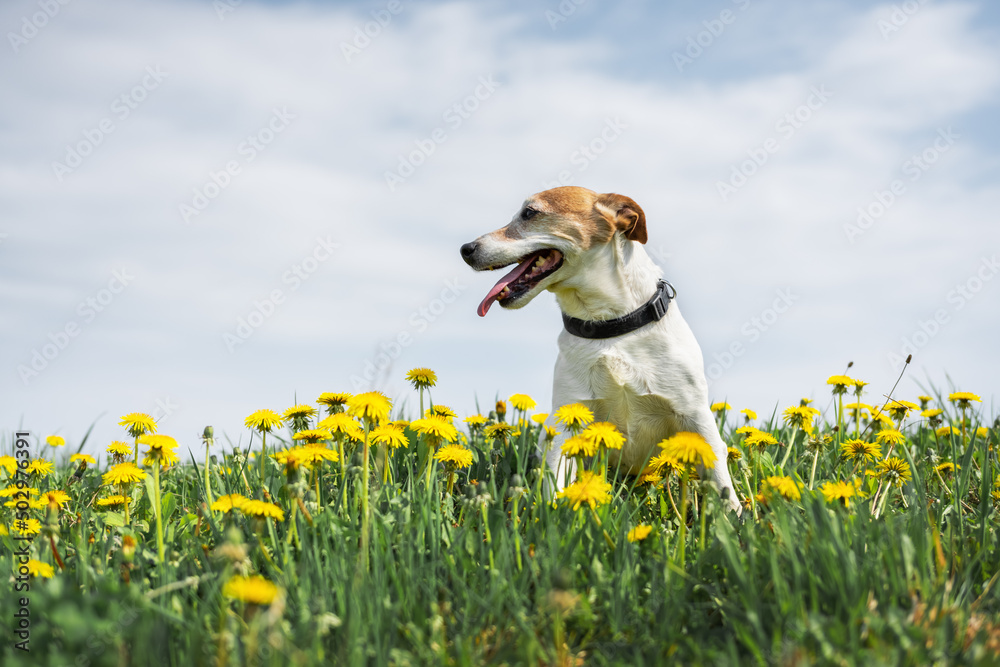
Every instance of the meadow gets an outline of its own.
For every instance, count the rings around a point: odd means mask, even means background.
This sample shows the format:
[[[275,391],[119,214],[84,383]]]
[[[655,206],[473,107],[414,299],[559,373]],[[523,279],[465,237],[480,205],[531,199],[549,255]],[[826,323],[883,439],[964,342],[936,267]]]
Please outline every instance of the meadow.
[[[529,396],[516,394],[468,418],[432,401],[437,378],[429,369],[413,369],[410,422],[380,393],[325,393],[313,403],[248,412],[245,432],[218,439],[209,427],[199,442],[179,441],[158,431],[151,417],[136,412],[121,417],[121,441],[99,444],[100,458],[82,454],[85,442],[67,443],[57,436],[7,434],[0,448],[0,565],[10,578],[0,589],[4,665],[828,665],[1000,665],[997,422],[984,415],[981,398],[967,391],[899,399],[845,375],[832,375],[823,411],[806,401],[762,415],[722,403],[712,405],[730,452],[723,462],[693,433],[664,440],[641,476],[623,475],[612,462],[623,435],[581,405],[566,406],[546,419]],[[546,428],[567,432],[564,450],[579,461],[582,472],[555,498],[537,444]],[[714,465],[728,465],[743,509],[739,518],[698,475]]]

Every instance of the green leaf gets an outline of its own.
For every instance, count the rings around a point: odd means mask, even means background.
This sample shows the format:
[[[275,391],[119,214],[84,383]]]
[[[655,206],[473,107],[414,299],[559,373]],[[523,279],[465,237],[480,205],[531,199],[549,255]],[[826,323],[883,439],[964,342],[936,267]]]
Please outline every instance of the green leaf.
[[[102,514],[105,525],[109,526],[122,527],[125,525],[123,513],[109,511]]]
[[[177,507],[177,502],[173,493],[167,492],[161,497],[161,516],[163,522],[167,522]]]

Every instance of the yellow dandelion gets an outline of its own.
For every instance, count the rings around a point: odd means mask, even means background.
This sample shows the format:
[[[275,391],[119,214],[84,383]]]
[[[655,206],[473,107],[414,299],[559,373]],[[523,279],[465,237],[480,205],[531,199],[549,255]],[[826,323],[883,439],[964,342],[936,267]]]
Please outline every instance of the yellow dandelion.
[[[988,437],[989,431],[988,427],[981,426],[976,429],[975,433],[978,438],[984,439]]]
[[[133,453],[133,447],[127,443],[120,441],[113,441],[106,449],[107,452],[120,457],[126,456]]]
[[[724,411],[732,410],[732,406],[726,402],[717,402],[711,404],[710,409],[711,411],[716,413]]]
[[[331,431],[321,428],[317,428],[315,429],[305,429],[294,434],[293,440],[305,441],[310,444],[316,443],[329,440],[333,438]]]
[[[563,454],[570,457],[583,456],[593,456],[597,453],[598,445],[596,441],[585,437],[581,434],[567,438],[564,442],[561,448]]]
[[[955,469],[960,467],[951,462],[946,461],[938,465],[934,468],[938,473],[945,474],[953,473]]]
[[[942,409],[933,408],[935,409],[926,409],[921,412],[921,416],[929,419],[937,417],[944,413]]]
[[[387,420],[391,409],[391,402],[383,393],[376,391],[353,395],[348,402],[348,412],[353,416],[366,421],[371,426]]]
[[[543,425],[547,419],[549,415],[548,413],[537,413],[531,416],[531,420],[537,424]]]
[[[376,427],[372,432],[372,441],[377,444],[384,444],[393,449],[401,447],[408,447],[409,441],[404,432],[403,428],[389,424]]]
[[[115,494],[97,500],[96,502],[99,507],[114,507],[124,505],[132,500],[126,496],[119,494]]]
[[[33,559],[29,559],[27,563],[27,567],[29,571],[29,575],[35,577],[40,576],[44,578],[50,578],[54,576],[54,570],[52,566],[46,563]]]
[[[256,430],[261,433],[268,433],[276,428],[281,426],[283,421],[281,415],[270,409],[260,409],[250,414],[245,420],[245,425],[249,428]]]
[[[406,379],[413,385],[414,389],[418,389],[436,386],[437,378],[436,374],[433,370],[425,368],[414,368],[407,372]]]
[[[356,420],[348,414],[344,412],[340,412],[326,417],[320,420],[317,425],[317,428],[324,429],[334,434],[343,434],[354,440],[359,440],[363,438],[363,430]]]
[[[233,509],[239,509],[249,500],[237,492],[236,493],[221,496],[213,502],[210,508],[213,511],[229,512]]]
[[[758,418],[756,412],[748,408],[746,408],[739,411],[746,416],[745,417],[746,421],[753,421]]]
[[[13,522],[13,529],[18,533],[25,536],[30,536],[37,535],[41,529],[41,524],[39,520],[35,519],[18,519]]]
[[[425,416],[430,416],[435,415],[445,417],[451,420],[457,418],[457,413],[451,408],[445,405],[438,404],[433,406],[432,406]]]
[[[585,438],[594,441],[598,447],[603,447],[607,449],[622,449],[625,442],[625,437],[620,433],[615,425],[609,422],[595,422],[586,428],[580,435]]]
[[[906,418],[909,412],[915,410],[920,410],[919,406],[911,402],[902,400],[892,399],[882,408],[895,420],[899,421]]]
[[[151,466],[158,462],[162,467],[168,467],[179,461],[179,457],[175,451],[177,444],[176,440],[170,436],[162,435],[145,435],[139,437],[139,444],[147,446],[146,456],[143,460],[143,465],[147,466]]]
[[[298,404],[286,409],[282,415],[282,420],[286,423],[313,417],[317,414],[317,410],[313,406],[306,404]]]
[[[442,447],[435,453],[434,458],[447,464],[452,469],[462,468],[470,466],[473,461],[473,455],[471,451],[460,445],[453,444],[449,444]]]
[[[39,492],[37,488],[31,487],[20,487],[13,485],[0,490],[0,497],[11,497],[20,493],[32,495],[38,495]]]
[[[777,439],[769,433],[758,430],[755,431],[746,435],[744,439],[744,445],[749,448],[754,447],[761,449],[768,446],[777,445],[778,443]]]
[[[952,426],[943,426],[935,430],[935,435],[940,438],[945,437],[952,435],[961,435],[961,431],[957,428]]]
[[[654,486],[658,484],[663,480],[663,476],[659,470],[647,468],[647,470],[641,473],[638,481],[638,485],[644,485],[648,484]]]
[[[93,456],[86,454],[81,454],[77,453],[70,456],[70,462],[76,462],[78,461],[90,465],[96,465],[96,460]]]
[[[149,415],[144,413],[129,413],[121,418],[119,425],[125,426],[128,433],[133,437],[137,437],[149,433],[155,433],[157,428],[155,420]]]
[[[327,407],[331,412],[335,412],[342,408],[351,397],[351,393],[339,392],[324,392],[318,397],[316,402]]]
[[[70,496],[62,490],[52,490],[44,493],[40,496],[39,500],[43,501],[44,505],[47,506],[61,509],[67,505],[70,501]]]
[[[807,433],[811,434],[813,427],[813,420],[820,414],[819,410],[810,407],[806,405],[800,405],[787,408],[783,412],[783,419],[785,423],[793,426],[797,426]]]
[[[18,464],[16,458],[8,455],[0,456],[0,468],[6,469],[9,476],[13,476],[18,468]]]
[[[840,502],[846,507],[849,505],[849,499],[856,495],[856,488],[854,484],[840,481],[828,481],[819,488],[827,503]]]
[[[742,457],[742,453],[739,449],[732,447],[727,447],[727,461],[731,462],[740,460]]]
[[[514,394],[509,397],[509,401],[516,410],[526,411],[534,409],[537,405],[534,399],[527,395],[523,394]]]
[[[54,463],[42,459],[33,459],[25,469],[28,474],[37,474],[42,477],[45,477],[52,473],[54,469]]]
[[[438,415],[434,415],[416,420],[410,423],[410,428],[418,433],[427,437],[435,442],[443,441],[450,442],[455,442],[459,436],[456,427],[446,418]]]
[[[591,410],[578,402],[560,407],[556,412],[556,422],[571,430],[578,429],[582,429],[593,421],[594,416]]]
[[[841,451],[844,457],[849,460],[862,459],[874,460],[881,457],[881,450],[878,444],[870,443],[860,439],[852,439],[844,441],[841,445]]]
[[[475,414],[464,419],[465,423],[474,428],[481,426],[489,421],[485,416],[479,414]]]
[[[959,409],[967,409],[971,407],[971,402],[981,402],[981,398],[976,394],[969,392],[955,392],[948,395],[948,400],[956,404]]]
[[[316,445],[310,444],[301,448],[300,456],[306,463],[310,465],[327,461],[335,462],[339,460],[339,452],[322,445]]]
[[[278,595],[278,586],[260,576],[254,576],[246,577],[238,575],[228,580],[223,588],[223,595],[228,598],[235,599],[257,605],[270,605]]]
[[[245,515],[272,518],[280,521],[284,521],[284,512],[278,505],[260,500],[246,500],[239,508]]]
[[[786,499],[796,501],[801,500],[801,493],[799,488],[795,481],[789,477],[785,476],[769,476],[764,481],[764,488],[771,490],[779,494]]]
[[[876,440],[881,444],[886,445],[899,445],[905,442],[905,436],[899,431],[893,428],[887,428],[880,431],[876,436]]]
[[[908,463],[899,457],[889,457],[878,464],[878,473],[881,478],[891,485],[901,486],[911,478],[911,471]]]
[[[641,524],[630,530],[627,534],[627,540],[630,542],[639,542],[644,540],[652,533],[652,526],[644,524]]]
[[[855,385],[855,381],[851,378],[845,375],[833,375],[828,378],[827,383],[833,387],[832,391],[834,395],[838,395],[846,393],[847,387]]]
[[[717,458],[710,445],[698,434],[690,432],[681,432],[663,441],[659,445],[664,453],[675,458],[678,462],[689,465],[701,464],[706,468],[712,469]]]
[[[592,509],[599,505],[605,504],[610,501],[611,484],[607,483],[602,476],[589,471],[582,471],[578,480],[557,494],[557,498],[564,498],[569,501],[573,510],[579,509],[583,504],[587,504]]]
[[[649,463],[649,467],[654,470],[661,473],[665,472],[666,474],[683,472],[685,468],[675,457],[661,450],[660,454],[650,459]]]
[[[54,447],[60,447],[65,445],[65,439],[61,436],[54,435],[46,436],[46,442],[49,446]]]
[[[124,462],[111,467],[102,477],[104,484],[122,486],[140,481],[146,477],[146,472],[131,462]]]

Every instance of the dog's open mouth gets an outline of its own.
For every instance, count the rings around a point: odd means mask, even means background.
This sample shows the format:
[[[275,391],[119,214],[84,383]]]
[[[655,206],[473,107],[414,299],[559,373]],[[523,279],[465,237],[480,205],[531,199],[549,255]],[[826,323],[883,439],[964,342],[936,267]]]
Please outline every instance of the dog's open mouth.
[[[563,262],[563,254],[555,249],[544,249],[529,255],[520,261],[517,266],[497,282],[480,304],[477,311],[480,317],[485,316],[494,301],[498,301],[504,306],[528,292],[544,279],[560,268]]]

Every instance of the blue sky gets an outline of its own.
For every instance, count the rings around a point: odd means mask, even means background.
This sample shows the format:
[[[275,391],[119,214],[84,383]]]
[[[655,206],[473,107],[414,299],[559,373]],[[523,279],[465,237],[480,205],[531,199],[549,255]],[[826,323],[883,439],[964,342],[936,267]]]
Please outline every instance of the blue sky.
[[[889,391],[907,351],[915,357],[896,395],[912,398],[929,384],[980,393],[988,415],[997,394],[999,143],[995,120],[1000,110],[1000,10],[987,2],[568,2],[234,3],[129,1],[92,4],[17,0],[0,7],[0,77],[5,95],[0,106],[0,424],[42,436],[58,433],[75,446],[93,422],[92,452],[125,435],[115,422],[126,412],[147,411],[160,418],[160,430],[193,446],[204,425],[244,443],[243,417],[261,407],[280,410],[328,391],[380,388],[401,404],[415,400],[401,376],[415,365],[435,368],[441,381],[433,397],[466,415],[514,392],[529,393],[547,412],[560,318],[553,298],[545,294],[524,309],[476,317],[475,307],[499,276],[473,273],[459,259],[459,245],[506,223],[524,197],[557,180],[632,196],[647,212],[650,252],[679,291],[678,303],[702,345],[713,398],[768,414],[808,395],[827,405],[826,377],[845,370],[867,381],[870,403]]]

